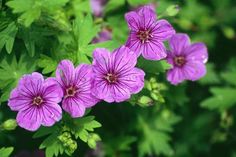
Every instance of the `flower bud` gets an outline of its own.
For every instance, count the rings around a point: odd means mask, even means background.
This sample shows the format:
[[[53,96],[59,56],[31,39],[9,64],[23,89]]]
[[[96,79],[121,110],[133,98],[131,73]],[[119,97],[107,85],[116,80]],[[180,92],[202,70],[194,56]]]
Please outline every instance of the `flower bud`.
[[[3,122],[2,126],[3,130],[9,130],[7,131],[14,130],[17,126],[17,124],[15,119],[10,119],[6,120],[5,122]]]
[[[142,106],[149,106],[153,104],[153,101],[150,97],[146,96],[141,96],[139,100],[138,99],[138,103]]]
[[[179,6],[177,5],[173,5],[169,6],[166,10],[166,14],[169,16],[176,16],[178,14],[179,10]]]

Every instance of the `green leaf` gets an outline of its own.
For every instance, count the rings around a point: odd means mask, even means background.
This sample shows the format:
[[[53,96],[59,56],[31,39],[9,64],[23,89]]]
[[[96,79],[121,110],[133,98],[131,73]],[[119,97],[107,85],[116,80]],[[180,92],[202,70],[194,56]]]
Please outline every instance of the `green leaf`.
[[[212,87],[210,90],[213,95],[212,97],[208,98],[201,103],[201,106],[208,109],[213,110],[213,109],[224,110],[229,108],[236,104],[236,99],[235,95],[236,91],[236,88],[225,87],[221,88],[216,87]]]
[[[93,19],[91,15],[92,14],[88,14],[84,19],[80,20],[77,19],[75,22],[73,27],[76,29],[77,28],[76,32],[78,32],[78,42],[79,48],[85,46],[87,46],[97,34],[100,30],[99,26],[95,25],[93,21]]]
[[[51,1],[43,0],[11,0],[6,3],[7,5],[8,6],[13,9],[13,13],[20,13],[21,15],[18,19],[18,21],[23,23],[26,27],[29,27],[34,21],[38,20],[41,15],[42,12],[50,13],[55,11],[57,9],[65,5],[69,0],[49,0]]]
[[[200,83],[204,85],[209,84],[215,84],[220,83],[220,79],[215,70],[215,68],[214,64],[210,63],[209,62],[206,66],[207,68],[207,72],[206,74],[203,78],[199,80]]]
[[[138,63],[138,67],[139,67],[144,70],[144,71],[149,73],[156,74],[163,72],[164,72],[172,67],[172,65],[168,63],[166,62],[168,61],[163,60],[159,61],[155,61],[145,60],[144,58],[140,57],[139,58]]]
[[[0,101],[4,102],[5,101],[9,98],[9,95],[12,89],[17,85],[18,81],[22,76],[22,75],[32,73],[35,69],[35,67],[34,58],[30,59],[25,55],[22,55],[18,62],[15,56],[11,57],[5,58],[0,62],[0,74],[1,72],[0,79],[0,88],[2,91],[2,93]]]
[[[156,117],[156,115],[152,116],[150,114],[146,114],[138,117],[138,128],[141,133],[142,131],[142,137],[138,142],[139,157],[143,157],[147,155],[151,156],[152,155],[156,155],[158,156],[162,154],[166,156],[172,156],[174,152],[172,148],[169,143],[171,139],[169,134],[167,133],[173,131],[173,125],[174,125],[179,122],[181,118],[168,110],[164,109],[161,113],[161,114]]]
[[[12,51],[15,39],[16,34],[18,30],[17,26],[16,26],[15,22],[11,22],[4,30],[0,32],[0,52],[4,46],[5,44],[6,51],[10,54]]]
[[[56,60],[45,55],[40,55],[40,59],[38,59],[37,64],[40,68],[44,68],[43,69],[42,73],[45,74],[47,74],[55,71],[57,67],[57,63],[58,65],[57,61],[54,61]]]
[[[10,157],[10,156],[14,149],[13,147],[8,147],[6,148],[4,147],[0,149],[0,153],[1,157]]]
[[[109,0],[107,4],[106,3],[105,12],[108,12],[116,9],[120,7],[125,4],[125,0]]]

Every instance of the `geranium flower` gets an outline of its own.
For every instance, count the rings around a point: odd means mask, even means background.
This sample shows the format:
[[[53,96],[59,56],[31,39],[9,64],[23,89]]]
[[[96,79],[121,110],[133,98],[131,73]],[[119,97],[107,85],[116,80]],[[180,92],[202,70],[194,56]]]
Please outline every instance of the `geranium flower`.
[[[80,117],[84,115],[86,108],[88,108],[93,106],[99,101],[91,94],[90,87],[91,89],[92,70],[91,65],[81,64],[78,67],[74,68],[74,66],[71,61],[67,60],[62,60],[59,64],[56,71],[56,79],[58,83],[63,91],[64,98],[63,99],[62,104],[62,108],[66,111],[73,117]]]
[[[128,24],[130,31],[130,32],[126,45],[128,47],[135,52],[138,56],[142,54],[145,59],[152,60],[158,60],[162,59],[166,57],[166,51],[163,42],[164,41],[168,39],[174,34],[175,34],[175,31],[171,25],[165,20],[158,20],[157,22],[156,14],[154,9],[151,5],[147,5],[142,7],[136,11],[132,11],[125,14],[125,18]]]
[[[90,0],[90,4],[92,11],[93,14],[98,17],[102,16],[103,14],[104,7],[107,1],[108,0]]]
[[[105,27],[100,31],[102,32],[99,32],[97,37],[95,37],[92,41],[92,43],[98,43],[107,41],[112,39],[112,30],[106,27]]]
[[[144,84],[144,77],[145,73],[141,69],[135,68],[137,61],[137,57],[135,53],[126,47],[122,46],[111,53],[106,49],[102,48],[98,48],[94,50],[93,57],[93,64],[94,80],[92,89],[92,93],[99,99],[104,100],[108,102],[120,102],[129,99],[131,94],[137,93],[143,88]]]
[[[8,102],[8,106],[14,111],[18,111],[17,118],[16,118],[18,125],[28,130],[33,131],[37,130],[41,125],[46,126],[52,126],[56,122],[60,120],[62,116],[62,112],[61,107],[57,104],[61,101],[62,93],[59,86],[50,78],[45,80],[41,74],[35,72],[28,75],[24,75],[20,80],[18,86],[11,92],[9,101]]]
[[[205,75],[206,73],[206,69],[205,64],[208,60],[208,56],[207,49],[204,43],[195,43],[191,44],[190,41],[189,37],[185,34],[176,34],[170,39],[169,43],[170,47],[170,51],[168,51],[167,61],[174,66],[173,67],[173,68],[168,71],[167,76],[167,80],[171,82],[171,83],[175,85],[185,80],[190,80],[194,81],[199,79]]]

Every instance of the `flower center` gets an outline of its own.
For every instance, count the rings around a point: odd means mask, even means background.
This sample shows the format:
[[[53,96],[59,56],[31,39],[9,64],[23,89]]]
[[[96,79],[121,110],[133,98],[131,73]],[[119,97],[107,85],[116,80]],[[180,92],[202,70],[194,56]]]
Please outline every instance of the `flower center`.
[[[43,99],[39,96],[35,97],[33,100],[33,104],[39,106],[43,101]]]
[[[138,38],[140,39],[142,43],[149,42],[149,38],[150,40],[152,36],[149,30],[143,30],[145,31],[140,30],[137,34]]]
[[[114,74],[108,73],[105,78],[109,83],[113,83],[117,82],[118,79],[116,75]]]
[[[73,96],[76,94],[76,90],[77,91],[75,87],[72,86],[66,89],[66,97]]]
[[[179,66],[183,66],[186,62],[185,58],[182,56],[177,56],[179,57],[175,57],[174,60],[175,65]]]

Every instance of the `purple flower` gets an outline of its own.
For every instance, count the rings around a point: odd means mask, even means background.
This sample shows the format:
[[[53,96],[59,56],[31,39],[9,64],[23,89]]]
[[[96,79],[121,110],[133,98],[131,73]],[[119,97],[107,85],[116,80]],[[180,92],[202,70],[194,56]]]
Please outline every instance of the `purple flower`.
[[[98,17],[103,15],[103,13],[104,7],[107,1],[108,0],[90,0],[90,3],[92,11],[95,16],[99,16]]]
[[[28,130],[33,131],[37,130],[41,125],[46,126],[52,126],[55,122],[60,120],[62,116],[62,112],[61,107],[57,104],[61,101],[62,93],[58,85],[50,78],[45,80],[41,74],[35,72],[28,75],[24,75],[20,80],[18,86],[11,93],[10,98],[8,102],[8,106],[14,111],[18,111],[17,117],[17,121],[18,125]]]
[[[81,64],[78,67],[74,68],[74,65],[68,60],[64,60],[59,63],[59,64],[56,71],[56,79],[64,93],[64,97],[62,103],[62,108],[66,111],[73,117],[80,117],[84,115],[85,111],[85,109],[94,106],[98,101],[91,93],[90,87],[91,89],[92,74],[92,70],[91,65]]]
[[[104,41],[111,40],[112,36],[111,33],[111,29],[105,27],[105,28],[102,29],[100,33],[99,31],[98,37],[94,38],[92,42],[93,43],[106,42]]]
[[[171,82],[171,83],[175,85],[185,80],[190,80],[194,81],[199,79],[205,75],[206,73],[206,69],[205,64],[208,60],[208,56],[207,49],[204,43],[195,43],[191,44],[190,41],[189,37],[185,34],[176,34],[170,39],[169,43],[170,47],[170,51],[168,51],[167,61],[174,66],[173,67],[173,68],[168,71],[167,76],[167,80]]]
[[[128,48],[123,46],[111,53],[107,50],[103,48],[98,48],[94,50],[93,57],[93,64],[94,80],[92,90],[92,92],[97,98],[102,99],[108,102],[120,102],[126,100],[130,98],[131,94],[137,93],[143,88],[144,84],[144,77],[145,73],[140,69],[134,67],[137,62],[137,57],[135,53]]]
[[[153,7],[151,5],[147,5],[142,7],[136,11],[132,11],[125,14],[125,17],[129,27],[130,31],[130,32],[126,45],[128,47],[132,50],[138,55],[142,54],[145,59],[152,60],[158,60],[162,59],[166,57],[166,51],[163,42],[164,41],[168,39],[174,34],[175,34],[175,31],[169,23],[165,20],[158,20],[157,22],[156,14]]]

